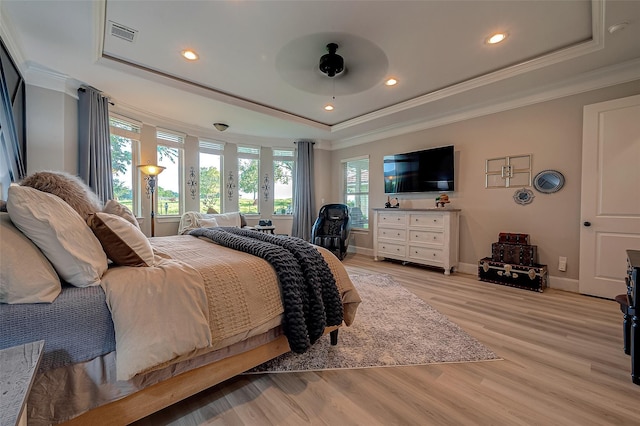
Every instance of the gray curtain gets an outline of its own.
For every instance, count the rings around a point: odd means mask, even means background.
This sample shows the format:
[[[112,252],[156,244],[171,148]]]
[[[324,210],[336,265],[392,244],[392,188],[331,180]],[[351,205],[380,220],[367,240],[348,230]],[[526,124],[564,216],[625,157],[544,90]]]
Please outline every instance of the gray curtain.
[[[91,87],[83,87],[78,90],[79,100],[78,108],[79,132],[79,175],[104,203],[113,198],[113,189],[111,155],[109,123],[109,100],[99,91]]]
[[[310,141],[297,141],[297,168],[295,182],[293,217],[292,230],[292,236],[298,237],[310,241],[311,239],[311,230],[317,214],[314,204],[315,197],[314,192],[314,153],[313,148],[314,142]]]

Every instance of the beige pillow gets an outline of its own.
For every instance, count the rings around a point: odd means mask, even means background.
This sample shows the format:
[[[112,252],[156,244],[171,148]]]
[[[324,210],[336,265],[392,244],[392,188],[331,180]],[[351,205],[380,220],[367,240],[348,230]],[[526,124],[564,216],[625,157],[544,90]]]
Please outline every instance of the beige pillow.
[[[15,227],[11,221],[8,213],[2,212],[0,216],[0,303],[16,304],[23,303],[50,303],[61,293],[61,285],[60,280],[53,267],[39,249],[23,234]]]
[[[154,253],[149,241],[145,235],[134,225],[120,216],[100,212],[89,216],[88,223],[90,227],[100,242],[108,258],[112,260],[115,264],[125,266],[154,266]]]
[[[44,171],[32,174],[19,183],[23,186],[27,186],[58,196],[68,204],[81,216],[83,220],[86,220],[89,214],[102,210],[102,203],[88,185],[85,184],[79,177],[63,172],[58,172]]]
[[[105,205],[102,211],[105,213],[111,214],[122,217],[132,224],[137,228],[140,229],[139,224],[135,216],[129,208],[115,200],[109,200]]]
[[[100,284],[100,278],[107,268],[107,258],[99,242],[85,222],[70,206],[57,196],[28,187],[16,185],[11,185],[9,189],[7,204],[8,211],[12,221],[27,237],[33,241],[49,260],[61,278],[69,283],[78,287],[84,287]]]

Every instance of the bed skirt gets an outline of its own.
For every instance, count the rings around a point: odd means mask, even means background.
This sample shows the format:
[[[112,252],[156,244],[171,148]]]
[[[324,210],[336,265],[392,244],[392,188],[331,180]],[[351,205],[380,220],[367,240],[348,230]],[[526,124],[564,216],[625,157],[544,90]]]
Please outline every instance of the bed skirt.
[[[139,375],[127,381],[115,381],[116,374],[115,351],[89,361],[46,371],[37,375],[28,399],[28,425],[33,426],[46,426],[64,422],[95,408],[120,399],[157,383],[191,370],[250,350],[273,341],[282,335],[282,328],[278,327],[265,333],[254,336],[230,346],[200,354],[190,359],[153,371]]]

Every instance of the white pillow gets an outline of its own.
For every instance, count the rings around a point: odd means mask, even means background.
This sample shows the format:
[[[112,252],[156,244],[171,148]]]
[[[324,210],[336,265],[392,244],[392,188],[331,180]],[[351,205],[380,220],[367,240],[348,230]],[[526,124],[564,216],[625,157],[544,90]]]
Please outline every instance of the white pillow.
[[[199,220],[199,227],[206,228],[214,227],[218,227],[219,225],[216,219],[214,218],[204,218]]]
[[[107,258],[98,240],[78,213],[59,197],[30,187],[11,185],[9,189],[7,208],[11,219],[18,229],[33,241],[49,260],[61,278],[71,284],[78,287],[85,287],[100,284],[100,279],[107,268]]]
[[[154,253],[149,241],[139,228],[120,216],[99,212],[89,216],[87,222],[94,233],[100,242],[108,258],[112,260],[115,264],[125,266],[155,266]]]
[[[231,213],[213,214],[206,214],[202,215],[204,219],[215,219],[218,225],[222,227],[241,227],[241,218],[239,212],[229,212]]]
[[[0,303],[16,304],[23,303],[50,303],[61,293],[61,285],[60,280],[51,264],[38,248],[23,234],[15,227],[11,221],[8,213],[2,212],[0,216]]]

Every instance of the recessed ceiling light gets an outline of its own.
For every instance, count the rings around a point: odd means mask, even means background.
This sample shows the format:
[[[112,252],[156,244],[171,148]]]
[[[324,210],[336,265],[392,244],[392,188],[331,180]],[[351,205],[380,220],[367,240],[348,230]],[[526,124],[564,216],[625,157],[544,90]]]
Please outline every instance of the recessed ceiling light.
[[[385,81],[385,85],[389,86],[393,86],[397,84],[398,83],[397,79],[393,78],[389,78],[389,79]]]
[[[505,33],[496,33],[489,37],[486,41],[489,44],[496,44],[501,42],[507,38],[507,34]]]
[[[199,55],[195,52],[191,50],[183,50],[181,53],[181,54],[184,58],[188,60],[193,61],[197,60],[199,57]]]
[[[330,104],[328,104],[324,106],[324,108],[326,111],[330,111],[334,110],[334,106]]]

